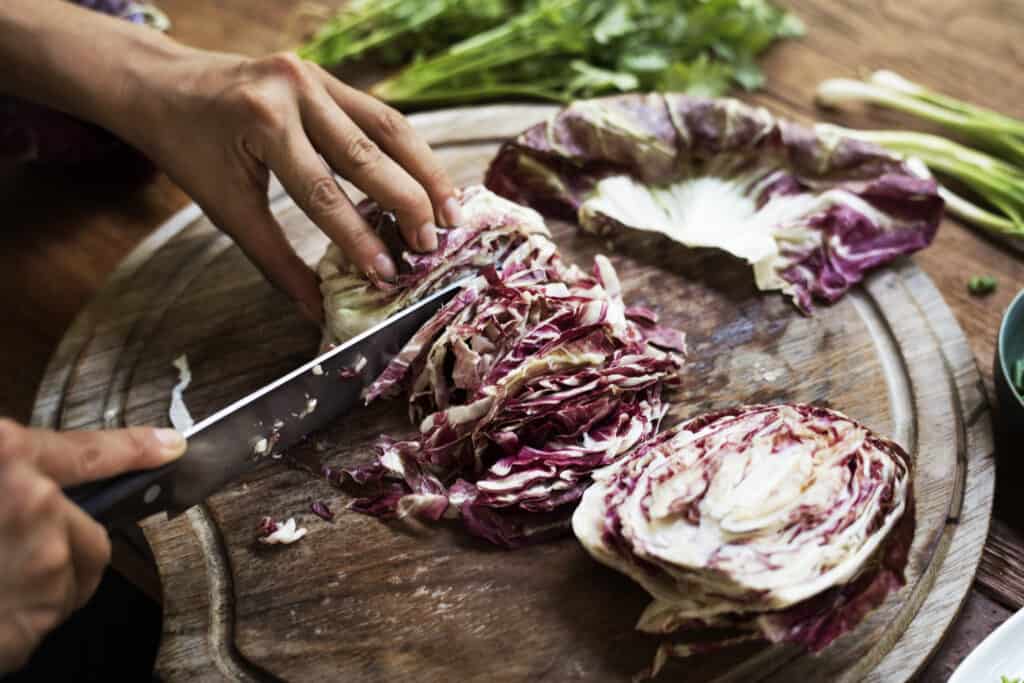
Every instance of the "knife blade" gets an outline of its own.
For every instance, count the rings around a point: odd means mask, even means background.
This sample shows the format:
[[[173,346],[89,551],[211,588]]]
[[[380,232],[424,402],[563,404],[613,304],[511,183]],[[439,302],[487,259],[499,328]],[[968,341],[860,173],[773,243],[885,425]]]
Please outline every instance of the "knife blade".
[[[467,278],[450,285],[399,312],[357,336],[329,350],[278,379],[200,421],[185,433],[189,447],[180,459],[156,469],[130,473],[68,489],[67,496],[96,519],[108,523],[133,522],[165,510],[172,517],[197,504],[254,467],[273,452],[281,452],[356,407],[364,386],[376,379],[416,331],[471,280]]]

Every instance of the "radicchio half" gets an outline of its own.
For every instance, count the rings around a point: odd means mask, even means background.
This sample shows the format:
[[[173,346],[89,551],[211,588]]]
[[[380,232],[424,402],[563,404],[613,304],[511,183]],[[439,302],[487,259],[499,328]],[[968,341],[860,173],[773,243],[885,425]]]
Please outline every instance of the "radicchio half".
[[[774,118],[768,111],[730,99],[708,99],[676,94],[636,94],[576,102],[502,146],[487,172],[486,185],[497,193],[540,210],[544,214],[578,222],[585,231],[604,234],[627,228],[661,233],[687,246],[719,248],[752,263],[758,289],[784,291],[804,313],[812,311],[812,298],[832,303],[863,278],[866,271],[931,244],[944,207],[934,180],[918,176],[906,163],[875,145],[839,136],[827,127],[810,128]]]
[[[910,458],[901,447],[835,411],[806,405],[748,406],[701,416],[667,431],[612,466],[596,473],[571,522],[577,538],[597,560],[625,573],[642,585],[654,599],[638,621],[638,630],[666,636],[650,673],[657,673],[669,655],[683,656],[750,640],[795,643],[816,652],[859,623],[866,614],[902,585],[914,528]],[[706,639],[711,628],[719,637]]]

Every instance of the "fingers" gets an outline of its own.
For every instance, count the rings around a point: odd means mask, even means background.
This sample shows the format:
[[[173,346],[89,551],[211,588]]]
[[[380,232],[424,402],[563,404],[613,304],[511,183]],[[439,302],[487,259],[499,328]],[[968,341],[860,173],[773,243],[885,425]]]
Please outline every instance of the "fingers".
[[[67,614],[83,606],[95,592],[102,578],[104,570],[110,559],[111,545],[109,537],[105,529],[69,500],[62,496],[61,514],[65,522],[75,580],[70,596],[70,609]]]
[[[424,188],[359,128],[323,90],[314,89],[303,104],[303,122],[314,145],[336,170],[384,207],[395,211],[405,242],[418,251],[433,251],[437,246],[435,218],[431,200]]]
[[[309,218],[334,241],[359,269],[373,279],[392,280],[396,274],[396,268],[382,241],[359,214],[307,137],[303,128],[286,130],[284,139],[266,148],[265,161],[278,177],[288,193]]]
[[[267,205],[260,203],[245,203],[229,209],[228,213],[216,215],[215,222],[228,232],[250,260],[271,283],[294,300],[304,315],[313,322],[322,323],[323,309],[317,276],[295,252],[284,233],[283,229]]]
[[[183,454],[186,448],[185,440],[176,430],[138,427],[117,430],[56,432],[49,430],[25,428],[10,420],[0,420],[0,458],[24,458],[44,474],[52,478],[63,487],[112,476],[131,470],[152,468],[168,463]]]
[[[428,195],[437,221],[447,227],[454,227],[463,221],[455,187],[437,158],[426,143],[399,112],[376,99],[341,82],[317,65],[316,73],[330,96],[352,121],[392,159],[419,183]]]

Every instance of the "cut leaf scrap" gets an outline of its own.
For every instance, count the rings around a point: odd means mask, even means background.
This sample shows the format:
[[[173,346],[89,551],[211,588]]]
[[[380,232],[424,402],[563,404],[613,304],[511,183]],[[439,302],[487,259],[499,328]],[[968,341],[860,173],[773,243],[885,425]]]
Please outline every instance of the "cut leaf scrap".
[[[485,185],[501,195],[555,217],[577,221],[583,230],[603,235],[627,229],[657,232],[690,247],[717,247],[751,263],[759,290],[783,290],[803,312],[811,312],[813,299],[834,303],[869,270],[931,244],[941,219],[943,204],[935,182],[877,145],[839,135],[829,127],[809,128],[775,118],[766,110],[729,99],[705,99],[676,94],[648,94],[578,101],[504,145],[491,163]]]
[[[911,463],[906,451],[836,411],[805,405],[747,406],[700,416],[671,429],[597,474],[573,516],[572,525],[577,538],[595,559],[632,577],[655,598],[639,619],[638,630],[666,636],[650,673],[656,673],[669,656],[684,656],[748,641],[790,642],[816,652],[856,626],[869,611],[902,586],[914,529]],[[709,629],[718,637],[708,640]]]

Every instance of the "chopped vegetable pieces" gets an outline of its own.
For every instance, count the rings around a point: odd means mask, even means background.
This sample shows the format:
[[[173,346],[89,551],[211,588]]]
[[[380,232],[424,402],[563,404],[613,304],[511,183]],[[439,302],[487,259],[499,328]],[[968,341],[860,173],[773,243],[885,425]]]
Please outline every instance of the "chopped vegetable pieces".
[[[466,226],[441,234],[439,255],[406,255],[412,273],[399,277],[397,287],[362,310],[359,320],[373,319],[394,300],[415,300],[454,277],[452,271],[480,270],[480,274],[418,331],[365,393],[367,400],[404,395],[420,434],[406,441],[382,439],[376,460],[342,472],[326,467],[323,475],[338,484],[344,475],[365,492],[352,509],[379,516],[432,520],[459,516],[469,531],[496,544],[512,547],[568,531],[568,517],[595,470],[612,462],[655,433],[666,408],[661,392],[678,381],[684,335],[660,325],[653,310],[625,307],[620,282],[609,260],[598,256],[591,274],[562,262],[538,215],[476,187],[462,192]],[[393,229],[394,215],[377,209],[364,212],[383,234]]]

